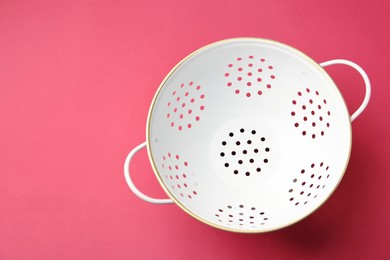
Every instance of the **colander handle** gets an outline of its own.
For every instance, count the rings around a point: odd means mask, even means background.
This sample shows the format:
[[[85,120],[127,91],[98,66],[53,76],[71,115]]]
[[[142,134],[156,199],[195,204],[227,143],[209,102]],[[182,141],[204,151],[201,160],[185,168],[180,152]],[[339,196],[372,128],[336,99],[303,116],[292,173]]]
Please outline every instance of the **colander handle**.
[[[124,173],[125,179],[129,187],[134,194],[140,198],[148,202],[156,204],[167,204],[172,203],[174,202],[170,199],[160,199],[152,198],[146,195],[140,191],[138,189],[134,184],[130,176],[130,163],[134,155],[139,151],[146,146],[146,142],[144,142],[136,147],[130,152],[126,158],[124,165]]]
[[[360,66],[353,62],[348,60],[342,59],[337,59],[328,61],[319,64],[323,67],[325,67],[331,65],[340,64],[347,65],[353,68],[359,72],[363,79],[365,84],[366,90],[365,97],[362,103],[358,109],[352,114],[351,118],[351,122],[355,120],[364,110],[367,106],[370,99],[371,93],[371,86],[370,81],[367,75],[363,69]]]

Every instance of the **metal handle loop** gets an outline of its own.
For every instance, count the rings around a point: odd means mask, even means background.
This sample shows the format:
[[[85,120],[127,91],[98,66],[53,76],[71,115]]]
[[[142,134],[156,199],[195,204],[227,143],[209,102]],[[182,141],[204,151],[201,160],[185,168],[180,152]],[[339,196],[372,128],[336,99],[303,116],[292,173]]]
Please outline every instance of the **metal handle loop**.
[[[319,64],[323,67],[325,67],[331,65],[340,64],[347,65],[353,68],[359,72],[363,79],[365,84],[366,90],[365,97],[362,103],[358,109],[352,114],[351,118],[351,122],[352,122],[364,111],[367,106],[370,99],[371,93],[371,86],[370,81],[366,73],[360,66],[353,62],[348,60],[342,59],[336,59],[328,61]]]
[[[135,195],[144,200],[151,203],[158,204],[169,204],[174,202],[170,199],[158,199],[150,197],[141,192],[134,184],[130,176],[130,163],[134,155],[139,151],[146,146],[146,142],[144,142],[136,147],[130,152],[126,158],[124,165],[124,175],[127,183],[130,189]]]

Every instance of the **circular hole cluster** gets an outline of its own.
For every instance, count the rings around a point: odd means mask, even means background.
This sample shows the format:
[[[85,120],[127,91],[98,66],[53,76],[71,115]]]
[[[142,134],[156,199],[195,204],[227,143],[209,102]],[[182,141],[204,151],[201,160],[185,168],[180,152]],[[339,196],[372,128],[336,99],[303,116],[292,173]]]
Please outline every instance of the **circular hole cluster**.
[[[205,95],[202,91],[202,87],[198,85],[191,81],[187,84],[183,83],[174,90],[171,94],[170,99],[167,104],[168,110],[166,117],[171,127],[177,129],[181,131],[185,129],[191,129],[197,122],[201,120],[201,115],[204,111],[205,107],[204,103]]]
[[[239,128],[241,129],[236,129],[227,133],[226,137],[220,142],[220,150],[219,157],[223,166],[226,170],[226,172],[239,176],[245,176],[247,177],[262,173],[264,168],[269,162],[269,155],[271,151],[271,147],[267,143],[266,137],[261,135],[255,129],[251,129]]]
[[[263,226],[267,224],[268,217],[264,211],[253,206],[248,206],[243,204],[235,205],[231,204],[220,208],[216,210],[214,216],[217,224],[233,228],[244,229],[253,229],[265,227]]]
[[[197,184],[196,183],[192,183],[189,177],[189,165],[187,161],[183,161],[178,154],[174,155],[170,153],[165,154],[167,155],[163,155],[161,167],[162,167],[162,171],[165,178],[166,185],[170,190],[173,193],[178,197],[181,197],[187,199],[191,199],[195,198],[198,193],[196,188]]]
[[[313,90],[309,88],[297,92],[296,98],[292,100],[292,109],[290,113],[293,120],[293,124],[295,128],[299,131],[301,135],[313,139],[324,136],[326,132],[329,128],[331,124],[330,122],[331,112],[328,108],[327,104],[327,100],[320,95],[319,91]]]
[[[323,162],[317,163],[319,164],[312,163],[309,167],[302,169],[298,172],[295,175],[291,180],[291,186],[288,191],[289,197],[290,202],[296,206],[301,205],[305,205],[316,198],[322,191],[325,187],[330,177],[329,166],[324,164]]]
[[[248,55],[246,56],[238,57],[233,61],[227,65],[226,70],[224,74],[226,81],[226,86],[234,91],[235,94],[250,97],[258,96],[262,95],[264,91],[271,89],[273,82],[276,78],[274,66],[269,63],[265,58],[261,57],[256,57],[252,55]]]

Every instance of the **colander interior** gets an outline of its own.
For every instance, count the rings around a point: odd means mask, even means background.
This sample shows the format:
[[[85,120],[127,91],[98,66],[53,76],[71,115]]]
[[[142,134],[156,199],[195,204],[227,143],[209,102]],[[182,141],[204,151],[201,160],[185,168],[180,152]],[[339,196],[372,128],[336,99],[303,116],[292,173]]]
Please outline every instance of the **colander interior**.
[[[193,216],[206,223],[224,229],[245,232],[258,232],[276,229],[293,223],[308,215],[323,203],[337,186],[347,166],[351,145],[351,131],[349,115],[344,100],[334,83],[321,67],[305,55],[290,47],[275,42],[258,39],[235,39],[208,46],[192,54],[179,64],[167,77],[158,91],[151,107],[148,123],[148,145],[150,158],[161,183],[169,195],[176,203]]]

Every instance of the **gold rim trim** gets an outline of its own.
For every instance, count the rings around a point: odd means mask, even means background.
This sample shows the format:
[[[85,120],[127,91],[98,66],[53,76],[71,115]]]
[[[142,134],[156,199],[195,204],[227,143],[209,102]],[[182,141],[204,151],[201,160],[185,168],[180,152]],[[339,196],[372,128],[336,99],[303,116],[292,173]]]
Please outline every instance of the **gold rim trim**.
[[[333,80],[325,70],[325,69],[304,53],[288,45],[272,40],[253,37],[243,37],[241,38],[233,38],[214,42],[196,50],[183,59],[169,72],[160,85],[152,100],[147,119],[146,137],[147,143],[147,151],[149,159],[152,163],[152,169],[158,180],[158,181],[165,192],[173,202],[192,217],[208,225],[222,230],[239,233],[264,233],[281,229],[294,224],[308,217],[321,207],[333,194],[339,185],[345,174],[350,159],[352,144],[352,130],[350,117],[344,97]],[[349,134],[350,138],[349,143],[349,149],[348,154],[343,171],[338,181],[328,196],[323,199],[321,203],[308,214],[303,217],[296,220],[280,226],[262,230],[253,230],[229,228],[224,226],[219,225],[202,218],[185,207],[169,190],[165,185],[157,169],[155,162],[151,153],[150,140],[150,127],[152,114],[158,97],[165,84],[175,71],[185,62],[190,58],[211,47],[225,43],[231,42],[244,41],[242,40],[260,41],[280,46],[293,52],[302,57],[320,70],[326,77],[339,94],[344,105],[346,113],[349,117]]]

